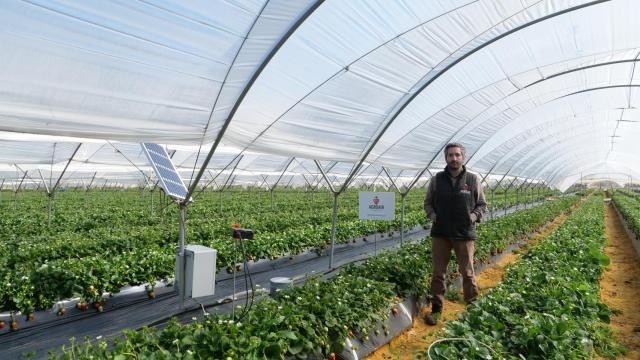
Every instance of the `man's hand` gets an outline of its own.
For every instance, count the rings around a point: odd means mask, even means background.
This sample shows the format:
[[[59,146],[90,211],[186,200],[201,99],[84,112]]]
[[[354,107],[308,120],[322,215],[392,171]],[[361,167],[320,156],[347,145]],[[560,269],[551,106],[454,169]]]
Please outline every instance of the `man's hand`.
[[[437,217],[435,212],[431,212],[433,213],[430,213],[428,217],[429,217],[429,218],[432,223],[435,223],[436,219],[436,217]]]
[[[470,219],[472,224],[477,222],[477,215],[474,213],[470,213]]]

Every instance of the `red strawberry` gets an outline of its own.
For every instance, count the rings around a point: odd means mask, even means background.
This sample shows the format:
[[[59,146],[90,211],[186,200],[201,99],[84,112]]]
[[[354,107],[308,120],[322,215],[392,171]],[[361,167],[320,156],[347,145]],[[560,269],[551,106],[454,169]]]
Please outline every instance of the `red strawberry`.
[[[5,322],[2,320],[0,320],[0,329],[3,329],[5,326]]]
[[[352,331],[350,330],[349,329],[348,335],[349,337],[353,337],[354,335]]]
[[[336,360],[337,358],[335,353],[330,353],[328,357],[329,360]]]

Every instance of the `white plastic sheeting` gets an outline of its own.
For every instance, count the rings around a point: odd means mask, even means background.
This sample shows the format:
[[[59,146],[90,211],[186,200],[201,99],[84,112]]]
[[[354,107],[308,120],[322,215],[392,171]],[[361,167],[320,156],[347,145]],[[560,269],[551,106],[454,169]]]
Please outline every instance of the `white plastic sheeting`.
[[[319,173],[312,159],[322,160],[337,188],[354,172],[362,172],[358,185],[379,176],[382,166],[391,167],[405,186],[425,167],[437,169],[444,165],[441,152],[447,141],[465,143],[469,167],[478,172],[541,179],[564,190],[580,172],[632,172],[640,167],[637,139],[639,129],[637,64],[640,53],[640,2],[632,0],[593,1],[573,0],[310,1],[261,0],[249,1],[151,1],[74,2],[29,0],[3,3],[0,13],[0,126],[0,164],[55,164],[63,167],[75,143],[83,143],[68,169],[77,173],[119,176],[118,168],[129,174],[151,173],[135,142],[160,142],[175,150],[174,161],[187,180],[202,167],[205,154],[220,135],[224,148],[216,151],[200,184],[226,182],[226,178],[215,179],[219,171],[266,185],[296,176],[297,185],[318,181]],[[14,133],[36,134],[16,139]]]

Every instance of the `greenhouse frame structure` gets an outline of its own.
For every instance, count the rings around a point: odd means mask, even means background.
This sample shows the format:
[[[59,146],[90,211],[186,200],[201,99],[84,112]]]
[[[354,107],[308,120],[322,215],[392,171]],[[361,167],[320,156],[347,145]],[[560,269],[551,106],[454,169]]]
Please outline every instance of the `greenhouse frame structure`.
[[[12,190],[14,210],[21,190],[43,191],[47,197],[47,221],[51,228],[56,192],[72,188],[79,190],[139,188],[142,202],[149,193],[151,215],[155,210],[155,195],[158,188],[160,213],[170,202],[139,144],[162,144],[188,189],[186,197],[173,201],[179,208],[178,255],[185,253],[187,207],[206,191],[219,192],[220,214],[224,205],[223,192],[239,188],[269,191],[271,208],[275,210],[274,192],[280,188],[326,189],[332,196],[331,248],[328,253],[329,271],[333,271],[339,199],[349,188],[392,191],[400,194],[399,244],[405,243],[405,201],[410,191],[424,186],[445,164],[443,151],[448,143],[462,143],[466,149],[465,165],[480,177],[492,205],[498,196],[504,195],[504,215],[508,214],[507,193],[515,192],[516,204],[552,188],[562,192],[602,180],[635,190],[634,179],[640,178],[638,154],[640,83],[636,67],[640,57],[639,1],[629,0],[404,0],[397,1],[283,0],[184,1],[157,0],[97,2],[46,0],[6,1],[0,8],[0,196]],[[491,205],[488,218],[503,214]]]
[[[626,154],[635,150],[638,43],[633,15],[638,5],[632,1],[488,1],[396,2],[269,1],[199,4],[137,2],[133,4],[94,4],[30,1],[7,4],[0,14],[5,31],[1,35],[4,52],[0,136],[3,187],[17,191],[29,184],[47,190],[50,224],[52,201],[59,185],[82,184],[87,190],[94,184],[150,187],[152,197],[158,182],[137,143],[152,142],[164,144],[189,188],[187,199],[179,202],[183,245],[185,210],[190,197],[214,184],[219,192],[233,185],[266,187],[272,194],[283,178],[292,186],[327,187],[334,195],[333,242],[335,238],[335,215],[339,195],[357,179],[364,183],[382,180],[401,194],[403,210],[405,196],[422,178],[443,167],[442,149],[452,140],[467,146],[466,166],[492,181],[491,192],[505,181],[518,192],[546,185],[564,190],[584,175],[603,173],[633,179],[635,166]],[[224,184],[218,185],[215,179],[224,174]]]

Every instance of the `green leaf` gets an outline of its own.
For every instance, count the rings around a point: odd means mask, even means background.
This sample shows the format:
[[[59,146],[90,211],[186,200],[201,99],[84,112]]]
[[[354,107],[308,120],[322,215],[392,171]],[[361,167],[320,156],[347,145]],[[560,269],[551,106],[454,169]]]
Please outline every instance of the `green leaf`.
[[[273,343],[264,348],[264,354],[267,359],[281,359],[283,358],[282,353],[282,347],[277,343]]]
[[[304,350],[304,346],[302,341],[298,341],[291,343],[289,346],[288,352],[293,355],[299,354],[300,352]]]
[[[282,330],[284,331],[279,331],[277,334],[279,337],[288,339],[293,340],[297,340],[298,338],[294,332],[287,330]]]

